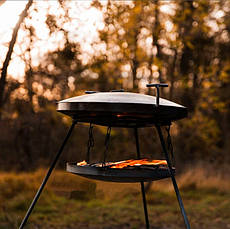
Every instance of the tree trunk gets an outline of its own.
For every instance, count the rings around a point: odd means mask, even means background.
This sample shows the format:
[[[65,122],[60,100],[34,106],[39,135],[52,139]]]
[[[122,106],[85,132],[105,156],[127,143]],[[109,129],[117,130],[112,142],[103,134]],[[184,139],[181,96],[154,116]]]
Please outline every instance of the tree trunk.
[[[134,47],[133,51],[134,57],[131,62],[132,63],[131,66],[132,70],[133,82],[133,90],[136,92],[138,92],[139,85],[138,84],[137,73],[137,69],[139,65],[137,54],[138,45],[137,42],[138,44],[138,39],[139,29],[136,29],[135,32],[135,38],[134,36],[135,40]]]
[[[175,48],[174,53],[174,55],[172,63],[171,71],[170,74],[171,74],[170,79],[170,86],[169,99],[172,100],[173,100],[174,89],[175,77],[176,66],[177,58],[177,51]]]
[[[136,7],[140,7],[140,12],[137,14],[136,15],[135,22],[137,26],[134,30],[134,41],[133,48],[132,52],[134,57],[131,59],[131,63],[133,82],[133,90],[134,92],[138,92],[139,90],[139,80],[137,77],[137,70],[139,66],[138,51],[138,36],[140,33],[141,26],[141,22],[142,18],[141,17],[143,9],[143,2],[141,1],[135,1]]]
[[[155,61],[156,63],[156,59],[161,59],[161,48],[159,44],[158,43],[160,31],[161,30],[159,20],[159,4],[158,0],[156,0],[155,2],[154,0],[154,5],[155,9],[154,12],[154,16],[155,18],[154,23],[152,27],[152,47],[154,47],[155,45],[157,52],[155,56],[153,53],[152,53],[149,60],[149,68],[150,72],[149,83],[152,83],[153,77],[152,65]],[[162,75],[160,67],[158,70],[159,74],[159,81],[161,84],[162,80]],[[151,94],[151,88],[148,89],[148,94]]]
[[[28,67],[28,69],[25,75],[26,77],[26,83],[28,96],[29,100],[29,104],[31,112],[34,113],[33,98],[33,96],[34,94],[32,85],[33,81],[33,71],[32,64],[31,49],[33,41],[33,33],[31,27],[27,28],[29,29],[30,37],[30,41],[28,49],[28,54],[29,58],[27,63],[26,64]]]
[[[16,25],[13,31],[12,37],[10,42],[9,47],[5,60],[3,64],[1,75],[0,84],[0,118],[1,120],[2,111],[4,103],[3,104],[4,98],[4,94],[6,83],[7,71],[9,63],[11,59],[11,56],[13,52],[14,46],[16,41],[19,28],[24,19],[27,15],[29,9],[33,2],[33,0],[29,0],[25,8],[22,12]]]
[[[136,92],[138,92],[138,83],[137,74],[138,62],[135,57],[134,60],[132,62],[132,68],[133,82],[133,90]]]

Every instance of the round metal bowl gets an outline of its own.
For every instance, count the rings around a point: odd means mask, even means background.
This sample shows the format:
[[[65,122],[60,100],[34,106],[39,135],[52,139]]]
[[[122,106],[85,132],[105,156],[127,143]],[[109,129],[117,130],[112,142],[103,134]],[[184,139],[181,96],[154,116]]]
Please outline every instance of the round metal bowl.
[[[173,121],[181,119],[187,116],[187,108],[173,102],[160,98],[158,107],[156,104],[156,97],[142,94],[126,92],[100,92],[98,93],[88,94],[75,97],[60,101],[57,105],[57,111],[65,114],[81,122],[91,123],[105,126],[130,127],[140,127],[151,126],[156,124],[167,125]]]
[[[91,179],[92,179],[111,182],[130,183],[141,182],[145,182],[158,180],[170,177],[170,175],[168,167],[164,166],[164,167],[132,167],[119,169],[119,168],[98,167],[94,167],[89,165],[81,166],[77,166],[76,163],[67,163],[67,165],[66,170],[71,173],[84,177]],[[175,169],[173,169],[174,174],[175,173]]]

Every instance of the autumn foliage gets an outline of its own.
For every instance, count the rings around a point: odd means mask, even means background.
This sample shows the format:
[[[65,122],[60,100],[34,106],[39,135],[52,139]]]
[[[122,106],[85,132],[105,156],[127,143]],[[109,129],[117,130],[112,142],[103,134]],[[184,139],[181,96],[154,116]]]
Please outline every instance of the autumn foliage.
[[[70,120],[66,117],[57,113],[55,109],[55,101],[82,94],[87,90],[106,91],[123,88],[127,91],[153,94],[152,90],[145,87],[145,83],[163,82],[169,84],[169,88],[162,89],[161,96],[188,107],[189,117],[173,124],[172,129],[172,138],[178,168],[197,161],[205,161],[217,166],[219,162],[230,163],[229,143],[230,129],[230,41],[230,1],[156,1],[93,1],[89,3],[78,1],[57,1],[52,5],[49,1],[42,3],[46,10],[41,11],[41,3],[35,1],[30,7],[25,19],[20,26],[20,30],[24,35],[24,40],[17,40],[15,45],[21,48],[20,57],[25,66],[24,80],[18,80],[7,74],[1,104],[0,169],[29,170],[42,166],[47,166],[60,145],[70,124]],[[116,161],[135,157],[135,149],[133,131],[124,129],[112,129],[112,139],[107,160]],[[59,165],[63,168],[66,161],[84,161],[87,148],[88,126],[80,123],[68,144]],[[155,131],[151,128],[140,129],[141,154],[147,158],[163,158]],[[96,127],[94,131],[95,145],[92,155],[92,161],[101,161],[104,147],[104,137],[107,130],[103,127]],[[99,22],[87,27],[84,17],[77,16],[82,12],[89,12],[97,16]],[[41,12],[45,13],[45,19],[40,24],[44,26],[44,34],[47,33],[47,37],[43,38],[35,26]],[[42,54],[39,58],[34,56],[35,50]],[[56,11],[52,8],[55,3]],[[40,43],[44,46],[36,46]]]

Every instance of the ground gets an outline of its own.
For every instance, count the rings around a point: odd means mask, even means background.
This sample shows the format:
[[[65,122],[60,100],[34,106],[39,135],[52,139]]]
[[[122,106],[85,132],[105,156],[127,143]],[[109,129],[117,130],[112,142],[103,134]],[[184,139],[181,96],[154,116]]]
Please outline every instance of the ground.
[[[127,229],[145,228],[144,215],[140,190],[140,184],[128,184],[97,182],[91,180],[83,179],[63,171],[56,171],[51,177],[47,187],[43,193],[34,210],[25,228],[30,229],[34,228],[51,229],[73,229],[77,228],[104,229],[122,228]],[[230,228],[230,195],[229,182],[224,177],[216,176],[208,176],[201,170],[196,170],[196,172],[189,171],[178,177],[178,181],[187,214],[193,229],[226,229]],[[18,228],[23,217],[46,171],[42,169],[32,173],[0,173],[0,229],[9,229]],[[151,189],[147,194],[147,198],[150,224],[152,229],[176,229],[185,228],[176,197],[169,179],[165,179],[167,180],[154,182]]]

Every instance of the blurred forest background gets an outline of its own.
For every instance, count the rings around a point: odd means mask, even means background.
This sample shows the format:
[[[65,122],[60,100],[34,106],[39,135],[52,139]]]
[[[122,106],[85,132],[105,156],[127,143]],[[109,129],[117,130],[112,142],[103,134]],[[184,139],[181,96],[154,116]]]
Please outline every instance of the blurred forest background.
[[[188,107],[189,117],[172,125],[172,138],[178,167],[199,162],[205,162],[219,167],[230,163],[230,54],[230,1],[121,1],[37,1],[29,0],[21,14],[11,34],[1,43],[4,47],[1,56],[0,102],[0,170],[32,170],[49,165],[51,159],[58,149],[72,120],[56,112],[56,101],[83,94],[87,90],[107,91],[123,88],[127,91],[154,94],[153,90],[145,87],[146,83],[154,83],[161,82],[168,83],[169,87],[161,91],[161,96]],[[88,125],[80,124],[76,129],[62,156],[59,165],[62,169],[66,161],[80,161],[85,159],[88,136]],[[113,129],[109,157],[113,160],[135,157],[135,151],[133,131],[124,129]],[[141,153],[147,157],[162,158],[158,137],[152,128],[141,129]],[[98,160],[102,155],[106,130],[103,126],[94,129],[95,145],[92,155],[94,160]],[[6,4],[2,0],[0,9]]]
[[[166,82],[170,86],[161,90],[161,96],[188,107],[189,117],[172,124],[172,139],[174,147],[177,171],[177,178],[192,229],[230,229],[230,186],[229,179],[230,147],[230,1],[183,0],[173,1],[154,0],[150,1],[60,1],[8,1],[0,0],[0,7],[0,188],[0,229],[18,228],[23,217],[52,159],[59,148],[71,123],[70,118],[56,112],[56,101],[83,94],[87,90],[106,91],[123,88],[127,91],[154,95],[153,89],[146,88],[146,83]],[[117,184],[85,180],[63,171],[66,161],[83,161],[86,156],[89,125],[78,124],[59,161],[58,168],[51,177],[28,223],[28,228],[63,228],[104,228],[144,228],[144,219],[139,184]],[[151,228],[165,228],[182,229],[184,225],[170,179],[155,182],[148,187],[147,198]],[[133,130],[113,128],[111,134],[111,142],[107,160],[122,160],[136,157]],[[142,128],[140,132],[141,155],[148,158],[163,159],[163,154],[154,128]],[[92,151],[92,162],[102,160],[103,156],[106,127],[95,126],[94,131],[95,146]]]

